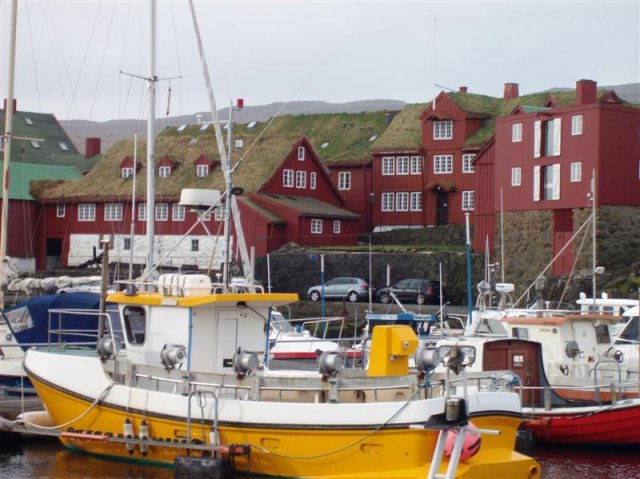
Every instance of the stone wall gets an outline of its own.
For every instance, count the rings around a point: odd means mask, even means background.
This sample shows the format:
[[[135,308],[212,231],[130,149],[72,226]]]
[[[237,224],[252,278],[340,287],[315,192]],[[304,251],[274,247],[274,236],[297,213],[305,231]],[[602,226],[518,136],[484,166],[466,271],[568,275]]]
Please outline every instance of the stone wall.
[[[443,225],[423,228],[409,229],[395,229],[390,231],[371,234],[371,240],[372,244],[379,245],[384,244],[388,245],[407,244],[452,244],[464,246],[466,239],[464,225]],[[362,238],[363,243],[368,241],[368,236]],[[473,235],[473,230],[471,229],[471,238]]]

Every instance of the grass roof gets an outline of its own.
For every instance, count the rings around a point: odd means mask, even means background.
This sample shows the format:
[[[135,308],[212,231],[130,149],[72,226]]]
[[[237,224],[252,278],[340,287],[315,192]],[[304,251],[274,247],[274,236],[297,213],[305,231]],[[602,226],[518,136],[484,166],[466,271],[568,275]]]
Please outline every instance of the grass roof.
[[[381,136],[373,143],[373,151],[380,151],[396,149],[420,149],[422,141],[421,123],[419,119],[420,114],[425,110],[428,104],[412,104],[407,106],[394,117],[390,124]]]

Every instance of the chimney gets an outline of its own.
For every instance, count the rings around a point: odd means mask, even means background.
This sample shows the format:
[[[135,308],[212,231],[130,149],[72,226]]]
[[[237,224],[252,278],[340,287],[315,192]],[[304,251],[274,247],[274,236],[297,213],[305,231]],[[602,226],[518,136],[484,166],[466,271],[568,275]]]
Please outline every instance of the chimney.
[[[464,86],[460,86],[459,88],[459,92],[465,94],[467,93],[468,89],[468,87]]]
[[[85,158],[90,159],[101,153],[101,138],[87,138],[85,145]]]
[[[13,113],[17,113],[17,99],[12,99],[12,111]],[[3,108],[6,113],[7,107],[7,100],[5,97],[3,104]]]
[[[503,100],[506,102],[515,99],[519,97],[519,89],[518,91],[519,85],[516,83],[505,83],[504,85],[504,89]]]
[[[597,103],[597,85],[596,81],[583,79],[576,82],[576,105],[583,105],[593,103]]]

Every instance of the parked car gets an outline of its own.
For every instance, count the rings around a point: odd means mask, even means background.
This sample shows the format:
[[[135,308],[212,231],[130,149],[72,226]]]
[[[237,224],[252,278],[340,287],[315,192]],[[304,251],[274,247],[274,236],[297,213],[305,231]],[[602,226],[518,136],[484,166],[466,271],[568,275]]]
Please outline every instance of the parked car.
[[[338,277],[324,283],[324,295],[325,299],[341,299],[345,298],[351,302],[356,302],[359,300],[368,298],[370,289],[375,296],[375,287],[369,285],[368,282],[361,278],[347,277]],[[322,295],[322,285],[317,285],[309,288],[307,294],[310,300],[317,301],[321,299]]]
[[[382,303],[390,303],[393,299],[391,293],[397,297],[399,301],[406,301],[415,302],[418,304],[426,304],[424,303],[437,304],[440,302],[440,282],[431,280],[419,279],[404,279],[391,286],[379,289],[377,294],[378,300]],[[442,289],[443,302],[446,301],[446,292]]]

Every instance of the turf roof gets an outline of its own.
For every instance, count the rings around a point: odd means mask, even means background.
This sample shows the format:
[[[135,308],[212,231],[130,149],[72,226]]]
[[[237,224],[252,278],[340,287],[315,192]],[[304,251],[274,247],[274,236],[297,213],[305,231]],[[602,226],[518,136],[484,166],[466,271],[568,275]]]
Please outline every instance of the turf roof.
[[[373,151],[385,151],[397,149],[420,149],[422,140],[421,137],[421,123],[419,119],[420,114],[425,110],[428,104],[413,104],[408,105],[393,118],[390,124],[384,132],[373,144]]]

